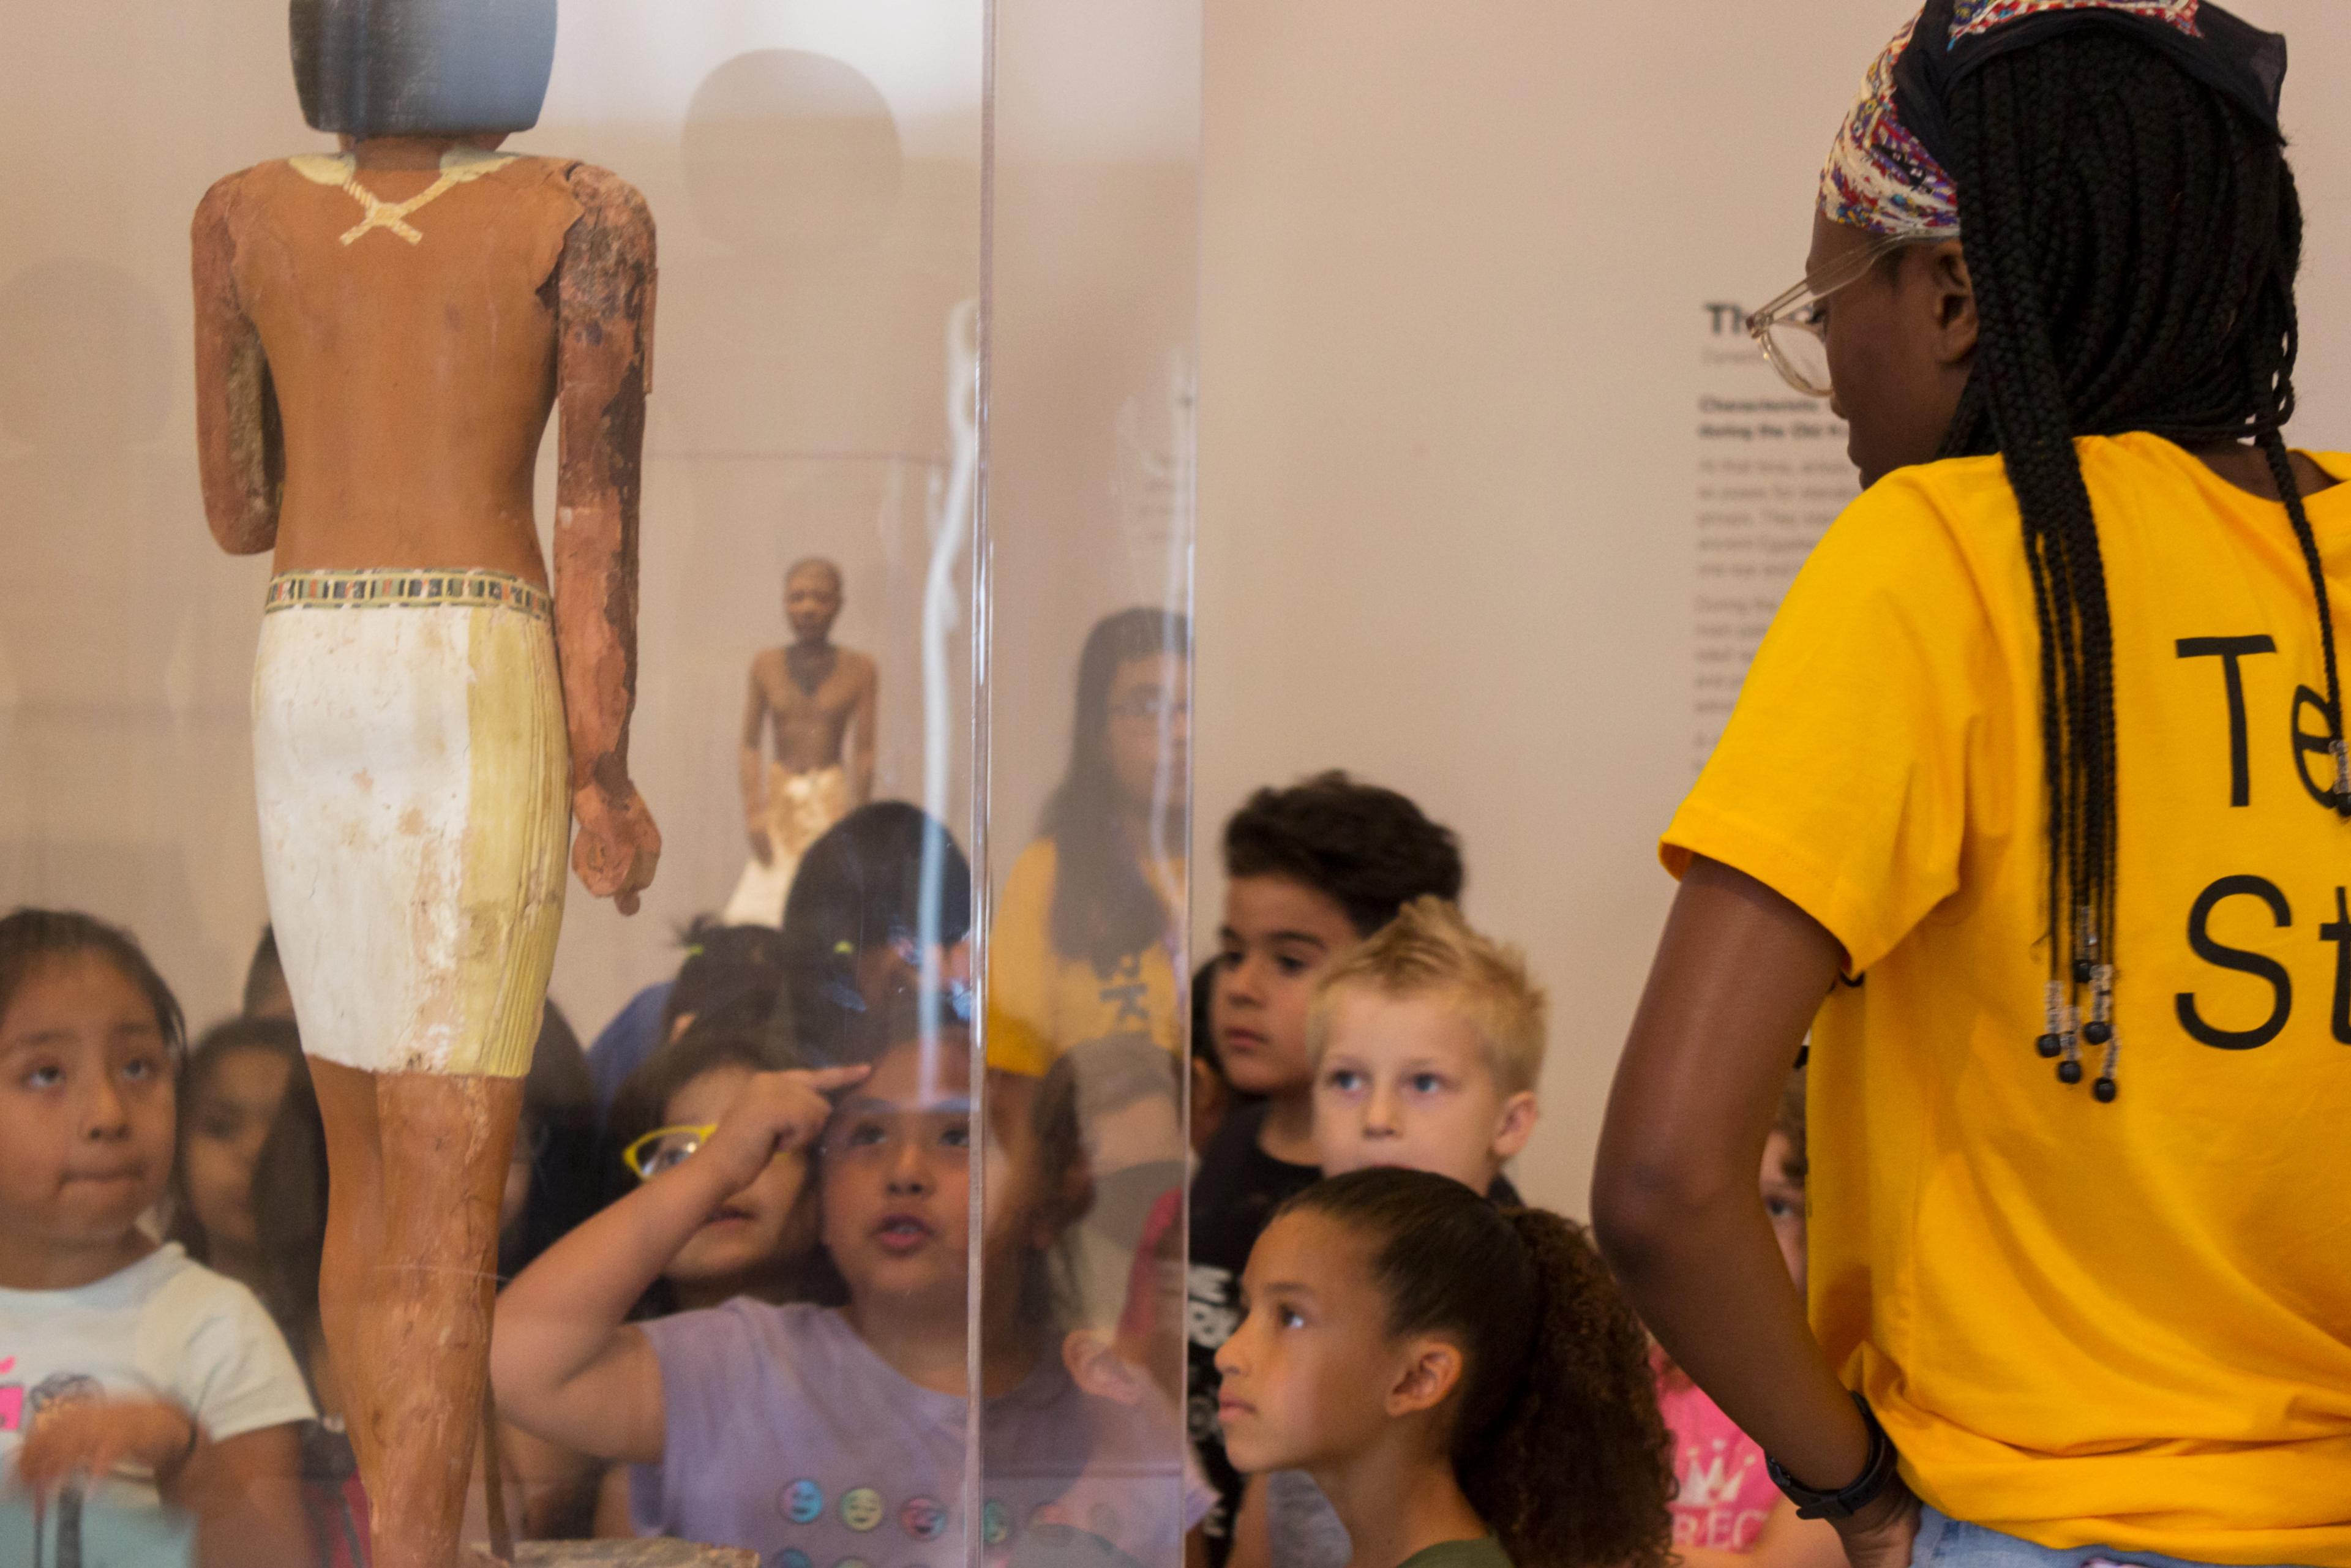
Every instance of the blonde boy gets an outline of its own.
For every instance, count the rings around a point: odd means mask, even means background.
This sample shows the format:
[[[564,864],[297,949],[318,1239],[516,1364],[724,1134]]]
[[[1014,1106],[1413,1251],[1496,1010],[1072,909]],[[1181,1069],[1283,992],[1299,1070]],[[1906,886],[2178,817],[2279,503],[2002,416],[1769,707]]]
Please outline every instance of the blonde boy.
[[[1481,1192],[1492,1191],[1504,1166],[1529,1142],[1538,1116],[1536,1089],[1547,1040],[1547,999],[1528,976],[1522,954],[1476,933],[1451,903],[1426,896],[1405,906],[1397,918],[1332,967],[1319,981],[1307,1021],[1307,1044],[1313,1069],[1313,1130],[1325,1176],[1372,1166],[1402,1166],[1449,1175]]]

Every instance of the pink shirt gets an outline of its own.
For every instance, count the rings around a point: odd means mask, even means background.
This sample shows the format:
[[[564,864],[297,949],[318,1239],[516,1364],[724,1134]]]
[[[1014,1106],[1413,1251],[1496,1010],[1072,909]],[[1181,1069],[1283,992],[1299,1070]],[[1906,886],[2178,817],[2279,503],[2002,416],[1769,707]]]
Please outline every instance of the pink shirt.
[[[1675,1547],[1678,1549],[1706,1548],[1740,1552],[1751,1551],[1768,1515],[1782,1498],[1767,1474],[1763,1451],[1679,1370],[1659,1362],[1656,1392],[1661,1414],[1673,1440],[1674,1466],[1680,1490],[1671,1505]]]

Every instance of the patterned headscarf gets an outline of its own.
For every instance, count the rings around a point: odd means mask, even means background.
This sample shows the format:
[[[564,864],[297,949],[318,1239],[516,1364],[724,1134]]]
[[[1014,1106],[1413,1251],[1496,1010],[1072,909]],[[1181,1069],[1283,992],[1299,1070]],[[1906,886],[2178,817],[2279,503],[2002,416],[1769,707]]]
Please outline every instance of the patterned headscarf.
[[[1921,14],[1904,25],[1869,68],[1860,98],[1840,128],[1822,175],[1819,209],[1833,221],[1881,235],[1910,238],[1948,238],[1959,231],[1957,195],[1940,148],[1942,100],[1951,83],[1988,59],[2074,25],[2116,25],[2162,49],[2190,73],[2234,98],[2274,129],[2284,64],[2283,39],[2261,32],[2204,0],[1928,0]]]

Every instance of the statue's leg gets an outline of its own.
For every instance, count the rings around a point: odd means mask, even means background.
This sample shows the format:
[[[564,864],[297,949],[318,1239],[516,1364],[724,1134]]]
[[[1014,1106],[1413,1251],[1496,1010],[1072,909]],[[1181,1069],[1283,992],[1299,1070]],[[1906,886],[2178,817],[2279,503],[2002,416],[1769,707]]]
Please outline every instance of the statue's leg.
[[[308,1062],[324,1126],[329,1169],[329,1195],[319,1295],[322,1328],[344,1402],[348,1432],[363,1477],[376,1474],[378,1423],[370,1406],[376,1384],[362,1366],[359,1325],[361,1307],[379,1289],[373,1266],[383,1251],[382,1156],[375,1073],[312,1057]]]
[[[383,1440],[370,1492],[374,1521],[374,1568],[453,1568],[461,1562],[458,1538],[480,1431],[487,1379],[500,1197],[514,1140],[524,1083],[520,1078],[392,1072],[379,1080],[385,1197],[378,1296],[362,1307],[360,1337],[372,1383],[371,1414]]]

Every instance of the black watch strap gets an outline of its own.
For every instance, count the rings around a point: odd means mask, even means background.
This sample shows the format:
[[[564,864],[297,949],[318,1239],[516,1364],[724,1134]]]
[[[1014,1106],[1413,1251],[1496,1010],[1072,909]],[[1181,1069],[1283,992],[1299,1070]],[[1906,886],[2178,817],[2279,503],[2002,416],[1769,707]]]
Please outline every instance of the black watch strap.
[[[1767,1469],[1771,1479],[1796,1506],[1799,1519],[1839,1520],[1851,1517],[1876,1500],[1896,1475],[1898,1457],[1893,1444],[1867,1403],[1857,1391],[1849,1394],[1870,1434],[1867,1458],[1859,1478],[1834,1492],[1815,1490],[1796,1480],[1776,1458],[1767,1458]]]

